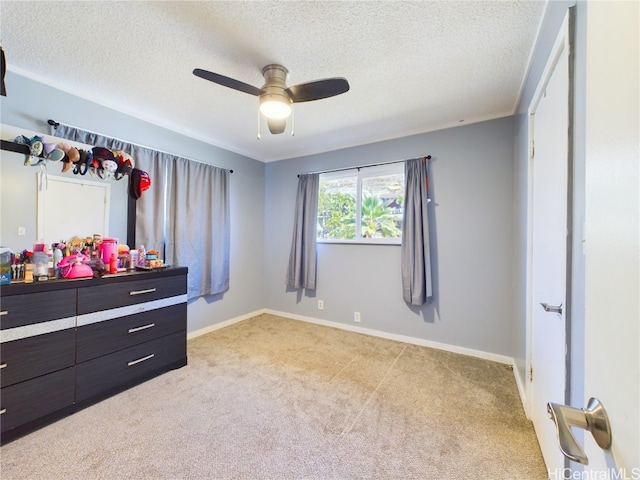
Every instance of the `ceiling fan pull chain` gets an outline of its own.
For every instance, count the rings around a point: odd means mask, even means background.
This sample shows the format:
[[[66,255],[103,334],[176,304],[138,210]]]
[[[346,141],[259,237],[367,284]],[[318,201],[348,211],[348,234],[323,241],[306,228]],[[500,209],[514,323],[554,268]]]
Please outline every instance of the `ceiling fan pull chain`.
[[[258,112],[258,128],[257,139],[260,140],[261,138],[261,115],[259,109]]]
[[[291,136],[294,136],[294,129],[295,125],[294,118],[295,118],[294,113],[294,109],[292,109],[291,114]]]

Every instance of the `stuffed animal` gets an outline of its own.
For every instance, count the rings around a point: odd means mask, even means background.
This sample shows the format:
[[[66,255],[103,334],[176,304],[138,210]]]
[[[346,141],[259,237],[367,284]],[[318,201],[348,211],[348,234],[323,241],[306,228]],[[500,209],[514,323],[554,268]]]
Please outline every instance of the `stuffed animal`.
[[[91,151],[86,151],[81,149],[79,152],[79,161],[75,162],[75,166],[73,172],[75,174],[85,175],[89,168],[92,163],[93,155]]]
[[[115,173],[115,179],[118,180],[122,179],[125,175],[130,175],[135,165],[133,158],[128,154],[120,150],[114,150],[113,153],[118,165],[117,169]]]
[[[107,160],[102,160],[103,178],[106,179],[114,177],[117,170],[118,169],[118,165],[116,161],[111,159],[105,159]]]
[[[24,135],[20,135],[15,138],[14,142],[20,144],[26,145],[29,149],[29,156],[25,159],[24,166],[32,166],[37,165],[43,162],[43,158],[41,156],[44,150],[43,142],[41,137],[36,136],[29,138]]]
[[[102,147],[94,147],[92,150],[93,158],[99,160],[100,164],[100,168],[98,170],[98,176],[103,179],[113,178],[118,167],[118,164],[114,156],[113,152],[106,148]]]

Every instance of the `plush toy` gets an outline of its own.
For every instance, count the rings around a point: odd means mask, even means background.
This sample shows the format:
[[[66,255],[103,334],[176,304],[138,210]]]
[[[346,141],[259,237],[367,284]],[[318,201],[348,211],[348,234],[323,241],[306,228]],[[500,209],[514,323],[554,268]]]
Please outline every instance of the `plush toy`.
[[[58,162],[57,161],[62,161],[65,156],[65,152],[57,147],[56,143],[51,143],[43,141],[43,152],[46,160]]]
[[[118,180],[122,179],[125,175],[130,175],[135,165],[133,158],[125,152],[118,150],[114,150],[113,153],[118,165],[117,169],[115,173],[115,179]]]
[[[107,160],[102,160],[103,178],[106,179],[114,177],[116,172],[118,168],[118,165],[116,161],[111,159],[105,159]]]
[[[29,138],[24,135],[20,135],[14,139],[15,143],[26,145],[29,149],[28,157],[25,159],[24,166],[36,166],[47,162],[48,161],[58,161],[63,160],[65,156],[65,152],[58,148],[56,144],[47,142],[41,137],[36,135],[31,138]]]
[[[98,176],[103,179],[113,178],[118,167],[118,164],[114,156],[113,152],[106,148],[102,147],[94,147],[92,151],[94,159],[98,159],[101,165],[98,170]]]
[[[69,152],[72,147],[67,142],[61,142],[56,145],[56,148],[60,150],[64,153],[64,157],[62,159],[62,172],[64,173],[72,168],[72,163],[69,156]],[[76,151],[77,153],[77,148]]]
[[[63,159],[62,172],[65,173],[71,169],[76,164],[80,161],[80,154],[77,148],[71,146],[66,152],[66,159],[67,160]]]
[[[75,164],[73,174],[79,174],[84,175],[88,172],[89,167],[92,163],[93,155],[91,151],[79,150],[79,160]]]
[[[36,136],[29,138],[24,135],[19,135],[21,136],[16,137],[14,141],[16,143],[26,145],[29,149],[29,156],[25,159],[24,166],[33,166],[42,163],[43,159],[41,158],[44,148],[43,142],[41,137]]]

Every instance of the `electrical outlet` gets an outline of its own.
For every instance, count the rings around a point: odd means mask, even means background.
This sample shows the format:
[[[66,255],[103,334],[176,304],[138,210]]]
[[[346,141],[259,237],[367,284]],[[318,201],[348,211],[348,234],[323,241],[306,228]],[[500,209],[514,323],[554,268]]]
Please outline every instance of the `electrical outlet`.
[[[26,228],[23,226],[19,226],[17,230],[17,234],[18,236],[22,236],[26,235]]]
[[[318,310],[323,310],[324,306],[323,302],[322,300],[318,300],[318,307],[317,305]]]
[[[354,312],[354,322],[361,322],[361,316],[360,312]]]

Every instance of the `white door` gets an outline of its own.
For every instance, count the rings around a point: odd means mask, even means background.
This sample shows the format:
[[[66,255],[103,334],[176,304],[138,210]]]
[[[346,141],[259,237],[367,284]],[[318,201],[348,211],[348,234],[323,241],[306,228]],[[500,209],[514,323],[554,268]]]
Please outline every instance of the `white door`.
[[[600,450],[590,433],[585,433],[584,446],[589,462],[583,478],[611,478],[640,479],[640,176],[640,109],[639,86],[640,40],[639,36],[640,6],[639,2],[587,2],[586,152],[585,265],[586,287],[585,334],[585,405],[573,405],[584,408],[589,397],[597,397],[605,407],[611,423],[612,446],[609,451]]]
[[[531,159],[530,208],[531,281],[530,292],[531,346],[530,371],[531,416],[547,468],[551,471],[563,471],[564,458],[558,447],[555,426],[549,419],[546,406],[548,402],[565,404],[565,390],[566,370],[565,366],[566,346],[565,318],[567,270],[567,214],[569,83],[567,30],[565,23],[532,102],[530,113],[533,143]]]

